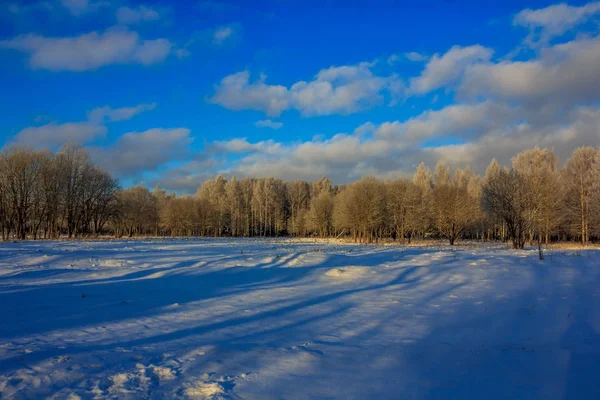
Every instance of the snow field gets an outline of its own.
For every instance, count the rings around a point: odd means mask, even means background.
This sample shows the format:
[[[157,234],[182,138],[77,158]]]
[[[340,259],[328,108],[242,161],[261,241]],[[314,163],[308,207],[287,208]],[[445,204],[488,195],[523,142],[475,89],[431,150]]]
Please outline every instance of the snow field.
[[[208,399],[425,399],[449,398],[524,399],[600,398],[600,385],[596,385],[600,362],[600,251],[550,251],[544,261],[537,260],[537,251],[512,251],[493,245],[418,248],[365,246],[276,240],[203,240],[173,240],[9,243],[0,245],[0,398],[102,399],[173,398]]]

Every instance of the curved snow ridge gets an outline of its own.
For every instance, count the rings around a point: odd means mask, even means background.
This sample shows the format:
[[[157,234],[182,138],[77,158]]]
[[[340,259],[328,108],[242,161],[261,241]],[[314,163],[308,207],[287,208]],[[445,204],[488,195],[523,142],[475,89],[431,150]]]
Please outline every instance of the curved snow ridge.
[[[102,259],[100,260],[93,260],[92,262],[92,266],[101,267],[105,267],[120,268],[128,266],[134,264],[134,261],[126,259]]]
[[[329,257],[329,256],[323,253],[296,253],[289,257],[283,266],[286,267],[310,267],[319,265],[325,263]]]
[[[371,268],[364,266],[344,266],[346,267],[341,267],[329,269],[324,275],[330,278],[348,280],[357,280],[361,279],[365,277],[370,273],[374,273],[376,272],[369,269]]]

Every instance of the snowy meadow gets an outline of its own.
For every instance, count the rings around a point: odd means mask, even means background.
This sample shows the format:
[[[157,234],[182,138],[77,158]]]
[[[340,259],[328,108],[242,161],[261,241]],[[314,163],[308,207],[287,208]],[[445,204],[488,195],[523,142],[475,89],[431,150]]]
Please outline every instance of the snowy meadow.
[[[427,247],[376,246],[283,240],[153,240],[125,241],[27,242],[0,245],[0,399],[158,398],[223,399],[595,399],[600,398],[600,250],[550,250],[541,262],[535,250],[509,250],[498,244]]]

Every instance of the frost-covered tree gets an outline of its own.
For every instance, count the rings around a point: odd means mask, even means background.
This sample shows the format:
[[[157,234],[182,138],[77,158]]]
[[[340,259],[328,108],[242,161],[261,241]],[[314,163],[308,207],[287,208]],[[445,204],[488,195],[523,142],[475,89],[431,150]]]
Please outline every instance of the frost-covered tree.
[[[455,241],[462,236],[463,233],[474,224],[478,217],[477,198],[471,195],[469,189],[470,177],[463,171],[459,169],[456,170],[454,177],[451,176],[450,169],[441,162],[436,166],[434,187],[432,191],[432,212],[435,228],[441,236],[447,238],[450,245],[454,245]]]
[[[333,200],[331,194],[326,191],[321,191],[320,194],[313,198],[310,204],[310,210],[308,216],[311,228],[319,237],[326,237],[331,233],[333,220]]]
[[[290,233],[293,235],[297,235],[301,233],[300,226],[301,225],[300,218],[301,210],[306,210],[309,208],[311,188],[308,182],[297,180],[287,184],[287,196],[289,200],[290,210]]]
[[[563,183],[566,189],[566,205],[567,216],[569,219],[571,232],[579,237],[581,242],[584,246],[589,242],[592,225],[595,204],[598,200],[598,182],[600,178],[600,166],[598,152],[594,147],[580,147],[575,150],[572,155],[567,161],[565,166],[562,171]]]
[[[528,225],[530,226],[529,238],[532,242],[537,231],[538,240],[543,240],[548,244],[550,233],[561,223],[563,192],[558,169],[558,159],[552,150],[537,147],[520,153],[512,159],[513,169],[527,181],[528,195],[531,201],[531,206],[527,212]]]
[[[406,237],[409,243],[414,232],[419,227],[419,216],[417,212],[420,200],[418,188],[410,179],[399,179],[387,183],[387,212],[389,221],[395,232],[398,240],[404,243]]]
[[[433,186],[433,178],[430,170],[422,161],[418,166],[414,175],[413,176],[413,182],[417,187],[418,205],[415,211],[418,217],[416,224],[416,232],[424,237],[431,225],[431,194]]]

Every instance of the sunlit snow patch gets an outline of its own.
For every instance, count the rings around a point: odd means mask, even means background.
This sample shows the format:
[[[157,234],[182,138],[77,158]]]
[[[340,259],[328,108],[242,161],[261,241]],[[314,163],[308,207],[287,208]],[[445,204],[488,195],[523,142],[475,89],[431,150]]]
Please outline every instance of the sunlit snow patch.
[[[344,267],[335,268],[328,270],[325,274],[325,276],[333,278],[338,278],[346,280],[350,280],[359,279],[363,278],[368,272],[368,268],[361,266],[348,266]]]

